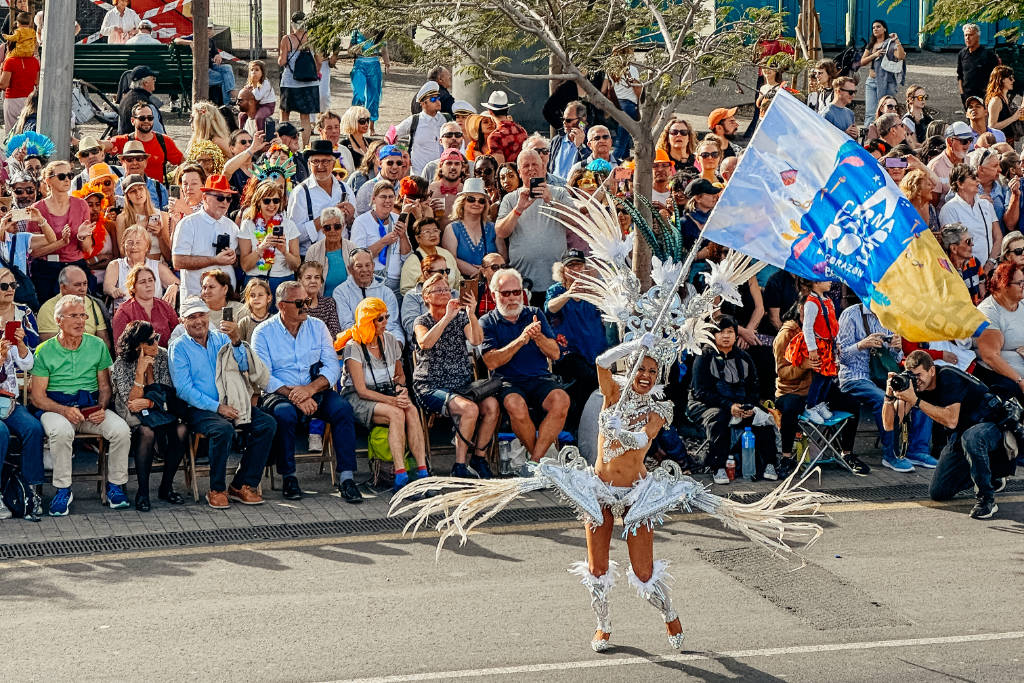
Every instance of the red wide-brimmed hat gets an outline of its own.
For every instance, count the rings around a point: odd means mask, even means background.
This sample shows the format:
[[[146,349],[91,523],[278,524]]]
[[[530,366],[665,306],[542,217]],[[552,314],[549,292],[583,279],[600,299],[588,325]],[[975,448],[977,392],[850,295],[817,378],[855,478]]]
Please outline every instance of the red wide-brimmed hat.
[[[207,179],[207,183],[201,189],[202,192],[224,192],[234,194],[239,194],[231,187],[227,176],[220,174],[213,174]]]

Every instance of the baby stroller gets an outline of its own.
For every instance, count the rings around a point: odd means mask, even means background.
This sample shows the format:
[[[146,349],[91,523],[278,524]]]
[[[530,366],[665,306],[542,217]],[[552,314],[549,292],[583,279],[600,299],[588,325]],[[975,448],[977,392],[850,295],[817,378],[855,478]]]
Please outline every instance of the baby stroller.
[[[101,91],[91,84],[85,81],[74,79],[72,93],[72,127],[76,132],[77,138],[77,127],[94,120],[105,125],[105,130],[98,138],[105,139],[117,132],[119,117],[117,109]],[[97,104],[93,97],[94,93],[101,100],[102,106]]]

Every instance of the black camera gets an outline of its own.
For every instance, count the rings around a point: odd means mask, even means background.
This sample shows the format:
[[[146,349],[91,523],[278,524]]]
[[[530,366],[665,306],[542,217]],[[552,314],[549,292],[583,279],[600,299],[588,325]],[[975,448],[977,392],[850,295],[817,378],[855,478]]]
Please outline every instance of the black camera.
[[[991,421],[1003,432],[1011,432],[1017,441],[1019,448],[1024,447],[1024,426],[1021,421],[1024,409],[1016,398],[1004,400],[994,394],[988,393],[983,397],[983,409],[987,410]]]
[[[892,376],[889,383],[894,392],[902,392],[914,387],[916,390],[916,376],[912,373],[908,371],[903,371]]]

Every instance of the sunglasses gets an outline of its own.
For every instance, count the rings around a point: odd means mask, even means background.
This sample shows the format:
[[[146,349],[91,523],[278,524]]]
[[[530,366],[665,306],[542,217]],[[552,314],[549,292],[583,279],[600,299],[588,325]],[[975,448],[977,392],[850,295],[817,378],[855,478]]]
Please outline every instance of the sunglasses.
[[[377,317],[375,320],[378,323],[382,323],[386,322],[390,319],[390,315],[388,312]]]
[[[460,132],[447,132],[440,137],[445,138],[462,138],[463,134]]]
[[[478,204],[483,205],[487,203],[487,199],[482,197],[467,196],[464,201],[469,204]]]
[[[238,139],[235,144],[242,145],[251,145],[253,141],[252,139]]]
[[[851,95],[855,95],[857,91],[855,90],[845,89],[841,89],[842,91]]]
[[[562,120],[563,124],[570,124],[579,121],[579,119],[577,118],[564,118],[563,116]]]
[[[360,118],[356,120],[359,125],[366,125],[370,123],[371,119],[368,117],[364,118]]]
[[[100,186],[105,187],[112,187],[114,184],[113,180],[107,179],[103,181],[98,183]]]
[[[360,253],[373,254],[368,248],[362,247],[356,247],[351,249],[349,253],[350,259],[356,255]]]
[[[719,158],[720,153],[716,151],[710,152],[703,152],[699,155],[702,159],[713,158]]]
[[[13,291],[18,288],[18,284],[15,282],[2,282],[0,285],[0,291]]]
[[[277,205],[281,203],[281,198],[275,197],[265,197],[267,198],[262,198],[261,203],[265,206],[273,205]]]
[[[156,119],[153,115],[142,115],[140,116],[136,116],[135,119],[139,121],[152,121]]]
[[[389,167],[393,167],[400,166],[404,165],[404,162],[400,161],[390,161],[383,164],[384,165]]]
[[[81,150],[78,155],[81,159],[81,157],[90,156],[98,153],[103,150],[100,148],[91,148],[93,149]]]
[[[310,306],[312,299],[307,297],[306,299],[294,300],[283,300],[278,302],[278,305],[287,303],[295,306],[299,309]]]
[[[14,189],[13,191],[15,195],[34,195],[36,191],[34,188],[23,188],[21,189]]]
[[[913,97],[918,101],[926,101],[928,100],[928,96],[929,95],[926,94],[922,95],[917,95]]]
[[[427,98],[427,101],[434,103],[438,102],[441,98],[438,96],[431,96]]]
[[[496,170],[490,167],[476,167],[476,171],[479,175],[486,176],[493,175]]]
[[[449,268],[443,268],[445,269],[433,270],[428,271],[432,274],[440,274],[449,275],[451,271]]]
[[[206,196],[210,197],[210,198],[220,202],[227,202],[231,200],[231,195],[224,195],[212,193],[207,193]]]
[[[1020,256],[1024,255],[1024,247],[1020,247],[1008,250],[1008,251],[1012,253],[1016,256]],[[973,239],[968,243],[973,244]]]
[[[520,288],[519,289],[507,290],[502,290],[498,292],[499,295],[506,298],[511,297],[517,297],[522,295],[524,289]]]
[[[341,231],[343,226],[339,223],[328,223],[321,225],[321,229],[325,232],[330,232],[336,230]]]
[[[503,264],[494,264],[486,266],[482,266],[482,269],[495,271],[503,269],[507,267],[507,264],[501,263]]]
[[[886,110],[891,111],[896,111],[897,109],[897,105],[893,104],[887,104],[882,107]]]
[[[973,238],[968,238],[961,241],[962,244],[965,244],[969,246],[973,246],[974,242]],[[1021,253],[1024,253],[1024,248],[1020,248]]]
[[[688,137],[690,133],[689,130],[683,129],[674,129],[669,131],[669,136],[679,136]]]
[[[591,141],[600,140],[610,140],[611,138],[610,134],[599,134],[591,137]]]

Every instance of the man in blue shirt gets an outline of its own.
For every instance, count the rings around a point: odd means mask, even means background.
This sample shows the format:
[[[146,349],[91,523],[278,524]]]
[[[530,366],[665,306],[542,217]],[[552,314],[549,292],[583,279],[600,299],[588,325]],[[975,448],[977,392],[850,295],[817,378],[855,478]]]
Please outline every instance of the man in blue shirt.
[[[832,103],[821,116],[855,140],[859,137],[859,132],[855,123],[854,112],[848,108],[857,92],[856,83],[851,77],[839,77],[833,80],[834,96]]]
[[[586,107],[581,101],[574,101],[567,104],[562,118],[563,130],[554,137],[551,142],[547,169],[550,173],[563,180],[567,179],[572,167],[586,159],[590,154],[590,148],[586,146]]]
[[[353,410],[348,402],[333,389],[341,377],[341,367],[326,324],[319,319],[309,317],[306,308],[310,303],[303,286],[295,281],[286,281],[277,286],[276,296],[279,312],[256,327],[252,337],[252,344],[257,355],[270,369],[271,376],[262,405],[278,423],[273,448],[278,472],[283,478],[282,494],[286,499],[297,500],[303,497],[295,471],[295,433],[297,424],[312,417],[321,418],[330,425],[340,481],[337,488],[348,503],[362,503],[362,497],[353,480],[356,468],[354,422]]]
[[[558,359],[561,352],[550,325],[540,309],[522,304],[523,280],[518,270],[508,268],[496,272],[491,279],[490,288],[495,298],[496,308],[480,319],[484,340],[481,348],[484,362],[489,370],[504,378],[500,399],[508,414],[513,431],[530,453],[533,461],[537,462],[555,442],[565,423],[570,403],[569,397],[549,371],[548,363]],[[543,411],[544,417],[539,427],[535,426],[530,414],[530,409]]]
[[[240,464],[229,489],[225,484],[227,459],[230,452],[239,410],[220,401],[216,380],[217,359],[222,347],[232,344],[234,358],[243,372],[248,371],[248,359],[236,322],[221,321],[219,331],[209,330],[209,308],[197,297],[190,297],[182,304],[181,318],[186,334],[172,342],[169,349],[170,372],[178,396],[188,404],[188,422],[192,431],[207,436],[210,471],[210,490],[207,494],[208,505],[217,509],[229,508],[228,497],[244,504],[259,504],[263,502],[257,490],[276,428],[274,419],[258,408],[252,408],[250,423],[244,427],[247,437],[247,445],[243,450]]]

